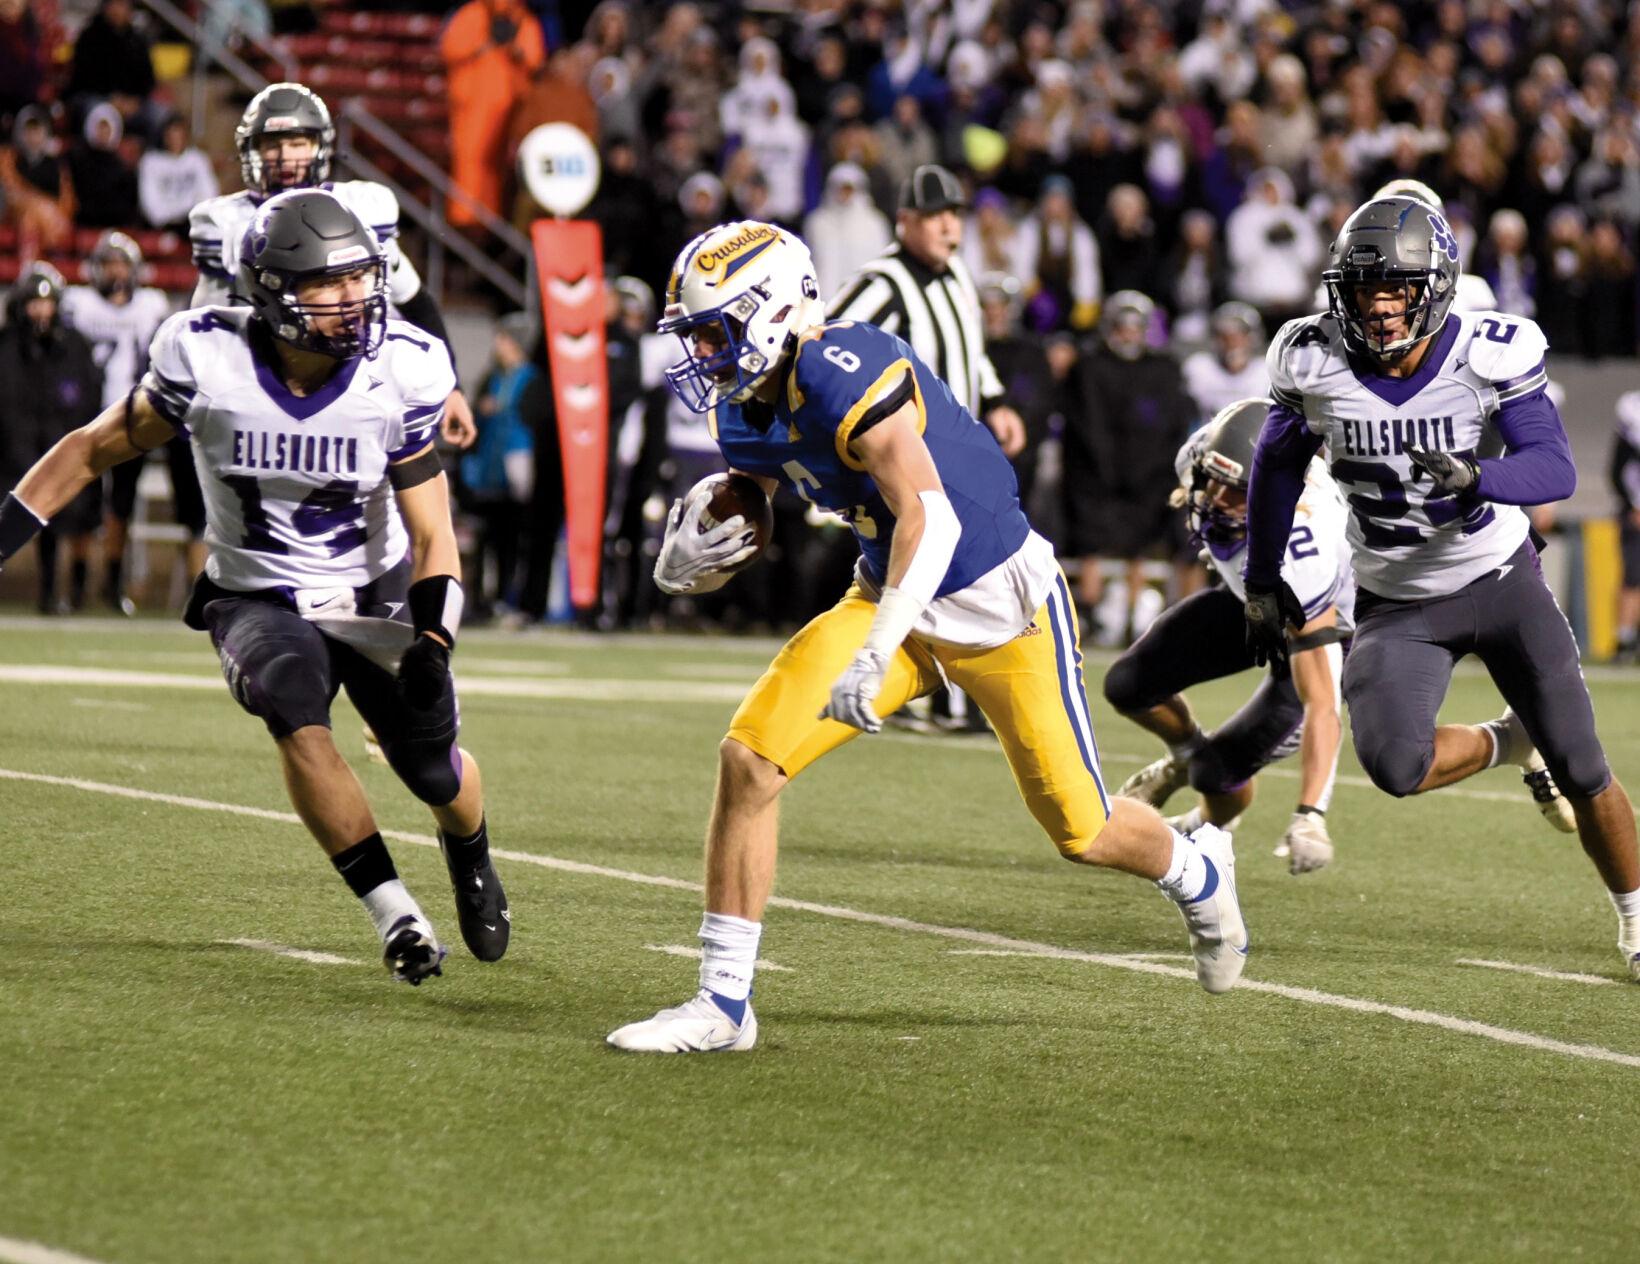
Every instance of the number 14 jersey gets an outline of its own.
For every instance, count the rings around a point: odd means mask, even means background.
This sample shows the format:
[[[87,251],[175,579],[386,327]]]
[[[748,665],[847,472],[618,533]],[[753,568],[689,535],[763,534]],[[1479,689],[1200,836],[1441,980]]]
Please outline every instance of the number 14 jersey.
[[[1533,321],[1501,313],[1451,312],[1417,372],[1402,380],[1383,376],[1348,351],[1337,321],[1329,314],[1292,320],[1277,333],[1267,357],[1275,402],[1302,414],[1310,430],[1323,438],[1329,469],[1351,509],[1346,533],[1358,582],[1368,591],[1393,600],[1416,600],[1451,593],[1505,562],[1528,536],[1529,522],[1520,507],[1440,494],[1404,452],[1408,443],[1443,451],[1496,456],[1502,447],[1493,421],[1500,406],[1544,390],[1546,339]]]
[[[432,442],[455,379],[446,345],[405,322],[392,319],[377,357],[344,361],[323,387],[303,397],[287,390],[270,340],[246,308],[211,307],[178,313],[163,324],[153,342],[144,387],[156,409],[189,438],[207,506],[208,576],[221,587],[241,591],[365,586],[403,559],[409,544],[386,475],[387,465],[415,454]]]

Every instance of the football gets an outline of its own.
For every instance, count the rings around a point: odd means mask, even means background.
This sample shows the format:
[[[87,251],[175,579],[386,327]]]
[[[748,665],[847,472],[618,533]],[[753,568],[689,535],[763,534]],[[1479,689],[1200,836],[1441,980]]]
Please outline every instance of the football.
[[[699,521],[702,532],[737,515],[744,517],[753,528],[756,553],[723,573],[735,573],[752,564],[768,545],[773,530],[773,511],[769,497],[755,480],[745,474],[735,473],[723,473],[710,476],[697,485],[692,494],[707,495],[708,499]]]

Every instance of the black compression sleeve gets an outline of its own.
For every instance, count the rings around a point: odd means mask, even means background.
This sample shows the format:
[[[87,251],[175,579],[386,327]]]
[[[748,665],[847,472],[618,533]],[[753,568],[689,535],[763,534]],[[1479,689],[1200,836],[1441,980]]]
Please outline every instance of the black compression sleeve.
[[[4,562],[24,547],[46,525],[14,494],[8,494],[0,505],[0,562]]]
[[[393,489],[402,491],[438,477],[443,471],[442,463],[433,447],[429,446],[420,453],[403,461],[388,466],[387,474]]]
[[[449,347],[450,342],[447,330],[437,303],[425,284],[413,297],[397,305],[402,318],[435,337]]]

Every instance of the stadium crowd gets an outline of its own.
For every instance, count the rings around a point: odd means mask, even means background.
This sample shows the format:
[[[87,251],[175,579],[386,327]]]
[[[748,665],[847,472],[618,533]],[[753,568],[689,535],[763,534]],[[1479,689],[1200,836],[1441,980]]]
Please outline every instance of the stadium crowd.
[[[510,176],[517,139],[542,121],[570,120],[594,135],[604,162],[602,185],[586,214],[602,223],[611,285],[612,469],[607,624],[663,617],[646,572],[658,532],[655,509],[695,478],[713,448],[699,418],[674,405],[659,376],[673,349],[649,333],[674,251],[694,233],[733,217],[772,219],[806,237],[828,298],[896,238],[900,191],[914,169],[937,162],[960,178],[967,202],[959,257],[978,283],[988,347],[1029,438],[1015,458],[1037,522],[1066,548],[1087,491],[1064,437],[1080,428],[1131,435],[1132,468],[1162,472],[1131,495],[1161,502],[1179,432],[1213,415],[1226,379],[1257,393],[1262,340],[1284,319],[1313,309],[1327,243],[1350,211],[1386,180],[1415,177],[1440,192],[1469,270],[1489,282],[1499,309],[1537,319],[1555,351],[1600,359],[1637,353],[1636,239],[1640,228],[1640,5],[1612,0],[1378,2],[1051,0],[796,0],[788,5],[471,0],[450,10],[444,33],[454,179],[477,200],[522,223],[537,211]],[[156,89],[148,40],[131,0],[103,0],[70,41],[40,0],[0,0],[0,166],[0,219],[20,260],[55,250],[78,228],[176,228],[216,187],[216,169]],[[529,622],[544,615],[563,501],[550,392],[532,320],[502,320],[491,365],[476,385],[481,441],[453,463],[476,557],[488,559],[482,603]],[[770,562],[686,615],[786,624],[828,600],[847,564],[842,532],[805,532],[785,523]],[[1080,403],[1139,358],[1171,401],[1166,426],[1146,427]],[[1098,621],[1115,640],[1131,631],[1133,592]],[[13,433],[0,449],[19,468],[32,457]],[[263,30],[262,5],[249,4],[239,24]],[[1154,558],[1177,561],[1173,539]]]

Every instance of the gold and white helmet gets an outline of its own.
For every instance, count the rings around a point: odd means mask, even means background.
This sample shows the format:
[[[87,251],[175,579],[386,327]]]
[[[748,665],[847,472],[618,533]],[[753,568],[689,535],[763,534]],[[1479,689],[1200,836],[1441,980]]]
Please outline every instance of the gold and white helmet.
[[[667,380],[682,401],[694,411],[705,413],[718,402],[740,403],[783,364],[800,332],[825,320],[814,265],[808,246],[793,234],[772,224],[747,220],[722,225],[697,236],[679,254],[670,277],[659,332],[678,334],[686,355],[666,372]]]

